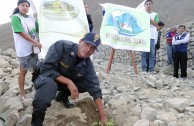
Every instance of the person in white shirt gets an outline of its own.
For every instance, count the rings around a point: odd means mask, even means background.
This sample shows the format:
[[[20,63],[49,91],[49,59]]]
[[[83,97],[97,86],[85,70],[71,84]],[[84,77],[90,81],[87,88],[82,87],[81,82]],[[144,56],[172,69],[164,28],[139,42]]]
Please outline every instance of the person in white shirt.
[[[150,52],[142,52],[141,55],[141,61],[142,71],[145,72],[152,72],[154,71],[155,57],[155,43],[156,35],[158,24],[159,19],[158,14],[152,11],[153,5],[153,1],[151,0],[146,0],[144,5],[145,7],[146,12],[149,13],[150,17]],[[149,64],[149,66],[147,65]],[[149,60],[149,63],[148,62]]]
[[[30,3],[26,0],[19,0],[17,4],[18,7],[14,10],[13,14],[11,17],[11,24],[13,31],[15,47],[17,56],[20,62],[20,68],[18,80],[20,92],[20,96],[22,100],[25,100],[26,96],[25,95],[24,86],[25,76],[28,70],[33,70],[36,66],[38,59],[38,58],[37,54],[33,54],[32,49],[33,45],[35,45],[40,48],[42,48],[42,46],[36,39],[36,32],[38,32],[38,25],[35,19],[31,16],[27,15],[28,12],[30,7]]]

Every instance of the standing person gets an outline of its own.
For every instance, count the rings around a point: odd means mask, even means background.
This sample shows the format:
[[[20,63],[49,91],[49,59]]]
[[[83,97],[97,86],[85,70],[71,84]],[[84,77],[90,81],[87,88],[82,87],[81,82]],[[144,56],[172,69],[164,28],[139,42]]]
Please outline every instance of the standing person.
[[[173,36],[176,36],[176,33],[177,29],[175,25],[168,33],[167,31],[166,37],[167,41],[166,42],[167,46],[167,50],[168,64],[169,65],[173,64],[173,58],[174,54],[173,53],[172,40]]]
[[[157,33],[156,37],[157,35],[156,40],[157,40],[155,44],[155,62],[154,66],[156,63],[156,54],[158,49],[159,51],[160,45],[161,31],[160,30],[166,25],[164,23],[160,21],[159,23],[158,21],[158,26],[160,27],[157,27],[157,31],[156,35]]]
[[[102,5],[102,16],[106,15],[105,14],[105,9]]]
[[[26,74],[28,70],[33,69],[34,69],[37,63],[38,58],[37,54],[33,54],[32,51],[32,47],[34,43],[37,47],[41,48],[42,46],[35,38],[35,32],[38,32],[38,25],[35,19],[31,16],[27,15],[28,11],[29,11],[30,3],[26,0],[19,0],[17,4],[17,7],[14,11],[12,16],[11,17],[11,24],[13,31],[15,46],[17,57],[19,58],[20,64],[20,68],[18,80],[20,92],[20,96],[23,101],[26,98],[24,88],[24,83]]]
[[[89,31],[92,32],[93,28],[93,22],[92,18],[90,14],[88,14],[89,8],[87,4],[85,2],[84,5],[85,9],[88,22],[89,27]]]
[[[186,78],[187,76],[187,51],[190,35],[190,34],[185,31],[185,27],[184,25],[180,25],[178,28],[178,31],[176,36],[174,36],[172,42],[174,54],[174,74],[173,76],[177,78],[179,77],[178,73],[179,69],[179,65],[180,63],[181,72],[181,76],[182,78]]]
[[[102,98],[102,93],[100,87],[98,78],[94,69],[93,63],[90,59],[90,57],[96,50],[100,43],[100,38],[97,34],[90,32],[85,35],[82,39],[81,38],[78,45],[74,43],[66,40],[62,40],[55,43],[50,47],[46,56],[40,68],[40,74],[34,82],[36,92],[33,103],[32,126],[42,126],[44,119],[46,109],[51,105],[51,101],[56,97],[56,101],[59,101],[63,103],[65,107],[70,108],[74,107],[74,105],[68,101],[68,96],[70,96],[74,99],[78,98],[79,93],[88,92],[93,98],[98,109],[99,115],[100,120],[103,124],[107,122],[107,118],[103,107]],[[57,89],[60,92],[56,95]]]
[[[150,52],[142,52],[141,55],[141,59],[142,71],[145,72],[152,72],[154,71],[155,55],[155,43],[156,35],[158,24],[158,22],[159,18],[157,13],[153,12],[152,11],[153,5],[153,1],[151,0],[146,0],[144,4],[146,12],[149,13],[150,17]],[[147,65],[149,64],[149,66]],[[149,60],[149,63],[148,62]]]

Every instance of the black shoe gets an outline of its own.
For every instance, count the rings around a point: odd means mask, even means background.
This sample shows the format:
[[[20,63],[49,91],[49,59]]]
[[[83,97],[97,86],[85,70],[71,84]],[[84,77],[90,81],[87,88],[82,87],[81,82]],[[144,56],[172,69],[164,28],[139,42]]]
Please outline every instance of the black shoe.
[[[173,77],[179,78],[179,76],[174,74]]]
[[[68,97],[68,96],[64,94],[63,95],[60,91],[55,98],[56,101],[58,102],[62,102],[65,107],[68,108],[73,108],[76,106],[74,104],[69,102]]]
[[[35,114],[33,111],[32,115],[31,126],[43,126],[44,116],[45,118],[45,112],[40,112]]]

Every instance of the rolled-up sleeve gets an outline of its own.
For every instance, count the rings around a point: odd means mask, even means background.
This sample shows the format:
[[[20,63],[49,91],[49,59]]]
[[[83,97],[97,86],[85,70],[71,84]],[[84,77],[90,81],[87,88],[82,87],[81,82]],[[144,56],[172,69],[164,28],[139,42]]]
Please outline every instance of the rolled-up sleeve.
[[[89,94],[93,97],[94,101],[98,98],[100,98],[98,97],[102,98],[102,93],[100,87],[99,80],[94,69],[94,67],[92,61],[89,59],[87,59],[86,64],[87,62],[86,72],[85,79],[86,83],[86,87],[85,87]]]
[[[62,56],[63,50],[64,52],[63,46],[63,42],[61,41],[59,41],[57,42],[50,47],[47,54],[45,58],[42,66],[40,70],[41,75],[44,76],[53,78],[55,80],[58,76],[62,75],[57,71],[58,66]]]

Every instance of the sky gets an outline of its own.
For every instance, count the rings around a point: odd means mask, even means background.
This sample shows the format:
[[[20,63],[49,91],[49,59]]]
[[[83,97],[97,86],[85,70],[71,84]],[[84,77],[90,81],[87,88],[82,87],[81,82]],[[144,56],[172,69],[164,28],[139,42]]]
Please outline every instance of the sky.
[[[17,6],[17,4],[18,0],[0,0],[0,25],[10,22],[10,17],[13,12],[13,11]],[[31,4],[31,5],[30,9],[29,14],[32,14],[33,11],[34,13],[36,9],[35,8],[39,6],[41,0],[28,0]],[[35,6],[33,4],[34,2]]]

